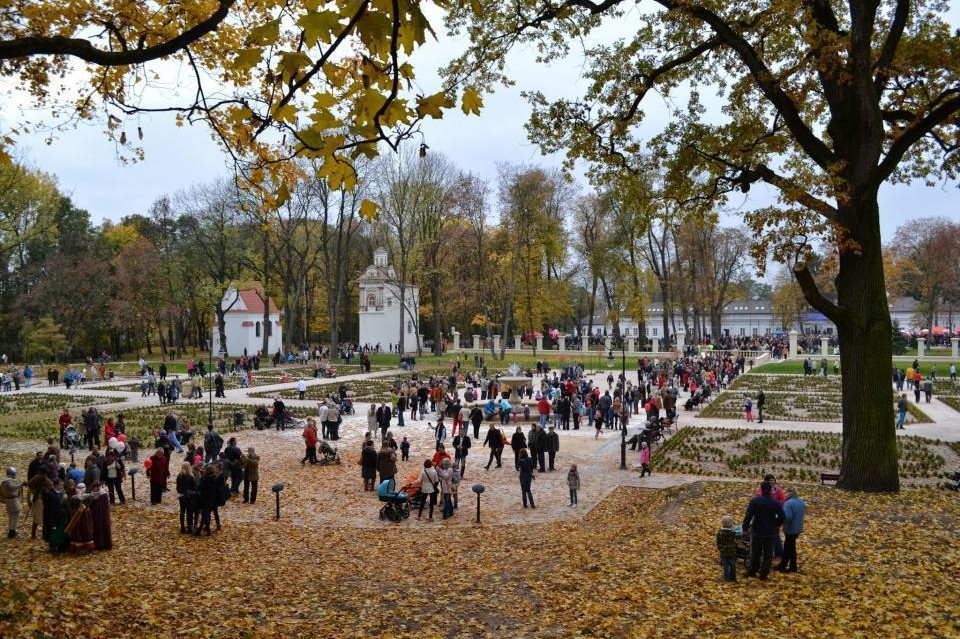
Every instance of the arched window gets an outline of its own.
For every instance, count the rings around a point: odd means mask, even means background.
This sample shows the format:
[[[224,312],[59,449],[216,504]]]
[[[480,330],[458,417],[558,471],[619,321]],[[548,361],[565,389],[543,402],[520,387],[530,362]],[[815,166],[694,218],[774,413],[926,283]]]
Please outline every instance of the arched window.
[[[255,333],[256,337],[261,337],[261,324],[258,320],[255,325]]]
[[[367,302],[366,306],[369,308],[370,307],[375,307],[376,305],[376,298],[375,294],[370,293],[367,298]]]

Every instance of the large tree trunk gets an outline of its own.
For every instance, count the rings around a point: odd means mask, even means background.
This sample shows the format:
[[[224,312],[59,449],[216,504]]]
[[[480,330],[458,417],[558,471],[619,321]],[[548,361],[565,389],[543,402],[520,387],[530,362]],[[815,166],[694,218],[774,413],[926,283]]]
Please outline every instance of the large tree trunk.
[[[848,248],[840,253],[838,274],[835,281],[840,315],[834,313],[837,326],[841,358],[843,424],[841,465],[838,486],[850,490],[872,492],[899,491],[898,458],[891,388],[889,381],[892,357],[891,326],[883,270],[878,205],[874,194],[865,196],[856,210],[840,210],[844,219],[852,221],[851,235],[859,242],[858,251]],[[808,301],[821,312],[831,304],[821,299],[809,274],[798,279]]]
[[[845,317],[838,325],[842,376],[843,430],[842,458],[839,485],[845,489],[874,492],[899,490],[898,459],[891,389],[889,382],[892,357],[891,325],[883,270],[878,205],[875,198],[854,218],[869,226],[859,233],[860,251],[847,250],[841,253],[836,281],[838,297]]]

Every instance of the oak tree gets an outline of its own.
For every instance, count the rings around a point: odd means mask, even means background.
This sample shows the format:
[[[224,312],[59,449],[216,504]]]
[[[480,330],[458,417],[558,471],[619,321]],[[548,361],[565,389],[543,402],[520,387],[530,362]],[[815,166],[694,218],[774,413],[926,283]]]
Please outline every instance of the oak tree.
[[[534,45],[541,59],[562,57],[573,44],[591,36],[605,19],[636,27],[631,37],[590,46],[585,55],[588,85],[582,98],[551,101],[535,92],[529,134],[547,152],[566,150],[571,160],[585,160],[602,172],[638,171],[632,162],[643,152],[652,152],[665,169],[696,176],[690,196],[718,200],[761,181],[778,191],[782,205],[746,216],[761,253],[789,262],[807,301],[837,325],[843,374],[843,438],[840,487],[866,491],[894,491],[899,488],[896,442],[888,387],[891,327],[882,264],[878,193],[883,183],[956,178],[960,144],[960,37],[944,19],[949,4],[934,0],[755,0],[730,4],[705,0],[520,0],[509,3],[479,0],[454,7],[448,20],[451,29],[468,33],[473,47],[449,67],[450,77],[470,76],[482,89],[506,79],[504,56],[517,45]],[[818,288],[804,258],[815,236],[827,242],[837,254],[836,299],[832,301]],[[650,97],[665,94],[673,106],[670,121],[662,131],[647,133],[641,126]],[[715,94],[723,106],[716,114],[707,110],[706,94]]]

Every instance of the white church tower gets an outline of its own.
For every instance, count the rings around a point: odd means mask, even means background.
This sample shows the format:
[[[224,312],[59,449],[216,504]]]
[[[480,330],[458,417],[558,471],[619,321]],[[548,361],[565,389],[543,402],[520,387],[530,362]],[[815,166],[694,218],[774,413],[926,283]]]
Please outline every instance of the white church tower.
[[[395,351],[400,342],[401,320],[404,333],[404,352],[409,353],[416,353],[419,330],[419,288],[408,284],[405,289],[406,304],[400,304],[399,284],[394,268],[388,264],[388,254],[384,248],[378,248],[374,254],[374,263],[365,270],[358,280],[359,290],[359,342],[361,346],[368,345],[372,348],[379,344],[382,350],[387,351],[391,346]]]

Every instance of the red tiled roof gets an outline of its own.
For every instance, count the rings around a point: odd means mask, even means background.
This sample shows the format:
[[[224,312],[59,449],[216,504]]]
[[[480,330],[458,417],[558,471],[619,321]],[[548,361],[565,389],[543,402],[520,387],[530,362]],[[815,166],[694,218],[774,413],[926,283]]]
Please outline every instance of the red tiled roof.
[[[257,292],[258,291],[252,290],[242,290],[238,292],[245,309],[239,309],[236,305],[227,312],[241,312],[262,314],[264,311],[264,304]],[[272,298],[270,298],[270,313],[278,313],[279,311]]]

